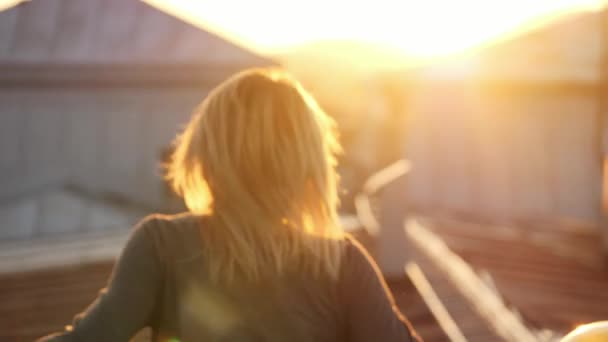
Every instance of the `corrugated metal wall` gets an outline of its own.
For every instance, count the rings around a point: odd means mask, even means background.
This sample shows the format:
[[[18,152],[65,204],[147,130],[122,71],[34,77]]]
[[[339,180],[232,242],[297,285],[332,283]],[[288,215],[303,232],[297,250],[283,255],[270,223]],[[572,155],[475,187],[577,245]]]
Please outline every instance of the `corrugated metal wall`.
[[[443,96],[437,96],[436,89],[422,89],[408,98],[410,102],[406,154],[413,164],[406,191],[409,205],[430,210],[449,211],[505,219],[553,217],[595,221],[599,218],[601,182],[596,137],[596,104],[593,98],[581,96],[559,98],[534,96],[492,97],[458,90],[442,91]],[[10,197],[16,186],[32,181],[39,187],[65,180],[96,191],[114,192],[156,207],[166,200],[157,165],[163,149],[168,146],[182,124],[186,122],[192,109],[206,94],[201,90],[135,90],[69,90],[5,91],[0,94],[0,170],[3,187],[0,191],[0,197]]]
[[[1,181],[0,198],[9,199],[13,196],[24,195],[41,187],[72,183],[91,191],[113,192],[146,205],[161,206],[167,200],[161,180],[158,165],[163,149],[167,148],[180,128],[188,119],[193,108],[207,93],[202,89],[109,89],[19,90],[3,90],[0,94],[0,177]]]
[[[414,163],[406,191],[410,205],[428,210],[454,212],[498,219],[570,219],[597,223],[600,213],[601,173],[596,122],[597,118],[597,104],[594,96],[584,95],[501,95],[455,86],[444,89],[424,87],[410,95],[410,117],[407,129],[407,157]]]

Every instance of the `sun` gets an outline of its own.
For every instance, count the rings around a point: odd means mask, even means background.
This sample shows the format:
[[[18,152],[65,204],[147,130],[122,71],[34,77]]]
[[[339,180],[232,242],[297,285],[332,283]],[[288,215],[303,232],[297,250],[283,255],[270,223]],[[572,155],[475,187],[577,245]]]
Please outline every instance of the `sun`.
[[[449,0],[363,0],[359,1],[325,0],[292,1],[286,0],[225,0],[221,1],[209,0],[143,0],[152,5],[264,55],[278,55],[302,45],[322,41],[353,41],[373,44],[392,49],[414,59],[426,59],[447,56],[469,50],[487,43],[546,23],[574,11],[598,10],[605,4],[605,0],[461,0],[457,1]]]

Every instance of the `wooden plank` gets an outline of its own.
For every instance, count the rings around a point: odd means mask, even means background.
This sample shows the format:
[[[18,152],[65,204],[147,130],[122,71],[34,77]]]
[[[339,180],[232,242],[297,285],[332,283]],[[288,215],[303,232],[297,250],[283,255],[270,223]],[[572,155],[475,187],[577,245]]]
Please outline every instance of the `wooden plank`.
[[[480,224],[459,221],[452,219],[433,219],[424,223],[441,234],[444,239],[450,240],[450,246],[461,251],[463,246],[469,246],[474,249],[480,250],[491,255],[502,248],[507,248],[511,251],[527,251],[535,253],[536,259],[543,255],[545,259],[551,259],[555,263],[565,263],[578,267],[584,267],[599,270],[603,267],[600,253],[601,245],[597,238],[598,230],[580,230],[575,227],[571,228],[559,222],[549,222],[545,223],[508,225]],[[486,247],[488,243],[497,246],[495,250]]]
[[[452,342],[466,342],[467,340],[460,329],[456,324],[426,278],[417,264],[409,262],[405,267],[405,271],[408,276],[439,323],[439,324],[446,333]]]
[[[24,272],[93,263],[114,260],[120,253],[130,233],[129,229],[117,231],[98,233],[88,233],[56,239],[39,239],[25,243],[3,243],[0,247],[0,274],[10,274],[18,272]]]
[[[15,341],[30,341],[51,332],[62,330],[66,324],[70,322],[75,314],[81,311],[93,300],[100,289],[104,286],[111,271],[112,262],[38,271],[32,273],[1,274],[2,280],[0,284],[0,300],[3,304],[0,308],[3,329],[0,333],[0,340]]]
[[[472,269],[459,257],[448,249],[442,241],[427,229],[415,222],[408,222],[405,228],[406,232],[419,248],[432,259],[435,264],[439,266],[452,282],[494,329],[496,333],[509,341],[537,341],[536,337],[511,310],[507,309],[496,293],[477,277]]]
[[[414,246],[410,245],[411,249],[413,249],[411,258],[423,269],[431,285],[451,316],[462,332],[466,339],[470,339],[474,336],[484,335],[488,337],[484,340],[499,341],[503,340],[500,336],[493,332],[491,326],[473,309],[468,301],[438,267],[423,253],[417,250]]]
[[[608,299],[603,290],[608,284],[608,276],[597,264],[587,265],[574,255],[556,252],[550,244],[545,246],[530,238],[537,234],[550,234],[554,240],[554,244],[564,244],[569,245],[571,253],[583,254],[581,250],[596,260],[600,260],[601,250],[598,231],[586,231],[583,235],[579,230],[559,228],[559,223],[535,225],[529,222],[524,225],[511,228],[522,233],[511,236],[492,236],[492,232],[496,231],[495,226],[488,224],[476,224],[459,222],[455,220],[428,220],[426,226],[432,228],[454,252],[476,268],[486,269],[493,277],[495,286],[510,303],[521,311],[524,317],[540,327],[553,329],[559,332],[566,332],[582,322],[601,320],[608,315]]]

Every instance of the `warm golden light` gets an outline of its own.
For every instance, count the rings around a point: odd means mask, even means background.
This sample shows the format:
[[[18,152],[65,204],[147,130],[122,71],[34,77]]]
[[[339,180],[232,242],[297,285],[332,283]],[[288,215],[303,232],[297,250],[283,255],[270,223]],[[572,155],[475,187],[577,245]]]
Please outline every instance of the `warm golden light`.
[[[0,11],[3,11],[9,9],[14,6],[15,6],[24,1],[25,0],[0,0]]]
[[[487,0],[426,0],[422,1],[394,0],[331,1],[321,0],[296,1],[276,0],[226,0],[222,1],[202,0],[171,1],[167,0],[143,0],[194,24],[201,26],[260,53],[268,55],[284,53],[295,47],[320,41],[332,41],[341,40],[370,43],[392,49],[414,59],[425,59],[444,56],[464,51],[502,37],[545,23],[571,11],[597,10],[605,4],[605,0],[511,0],[507,1]]]
[[[600,342],[608,340],[608,321],[599,321],[594,323],[584,324],[579,326],[574,330],[562,339],[560,342]]]

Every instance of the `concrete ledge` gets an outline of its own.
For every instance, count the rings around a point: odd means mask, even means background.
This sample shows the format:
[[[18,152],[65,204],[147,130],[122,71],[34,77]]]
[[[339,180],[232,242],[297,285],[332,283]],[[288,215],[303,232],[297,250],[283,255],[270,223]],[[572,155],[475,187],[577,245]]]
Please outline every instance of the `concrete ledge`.
[[[125,230],[106,232],[90,232],[62,237],[42,238],[28,241],[8,242],[0,243],[0,274],[27,272],[58,267],[63,267],[112,260],[118,257],[130,234],[130,230]]]

